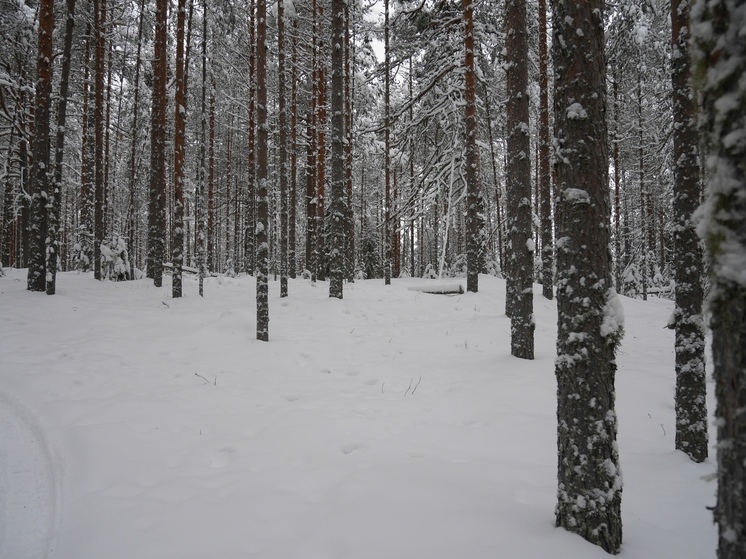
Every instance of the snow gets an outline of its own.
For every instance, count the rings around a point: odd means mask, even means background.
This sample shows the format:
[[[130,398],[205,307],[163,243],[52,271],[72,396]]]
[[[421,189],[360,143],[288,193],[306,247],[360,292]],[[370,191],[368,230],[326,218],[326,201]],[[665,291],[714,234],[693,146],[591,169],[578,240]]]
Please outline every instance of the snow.
[[[0,285],[0,551],[2,559],[200,559],[205,557],[278,559],[309,558],[513,558],[602,559],[604,551],[553,525],[556,496],[556,385],[554,375],[556,307],[535,289],[536,359],[528,362],[510,357],[510,324],[504,313],[505,281],[481,274],[479,293],[440,297],[407,289],[424,283],[422,279],[368,280],[345,285],[344,300],[328,298],[328,283],[289,280],[290,297],[279,300],[279,282],[270,282],[270,343],[255,341],[255,286],[253,278],[205,278],[205,299],[198,297],[196,278],[184,277],[184,298],[171,300],[168,276],[159,290],[148,281],[96,282],[90,274],[59,273],[55,297],[26,291],[26,270],[7,269]],[[674,449],[674,333],[660,326],[674,306],[662,298],[644,302],[621,297],[626,312],[625,337],[619,352],[616,394],[621,464],[624,472],[623,515],[625,539],[620,557],[631,559],[700,559],[715,556],[717,533],[707,506],[714,505],[713,461],[695,464]]]

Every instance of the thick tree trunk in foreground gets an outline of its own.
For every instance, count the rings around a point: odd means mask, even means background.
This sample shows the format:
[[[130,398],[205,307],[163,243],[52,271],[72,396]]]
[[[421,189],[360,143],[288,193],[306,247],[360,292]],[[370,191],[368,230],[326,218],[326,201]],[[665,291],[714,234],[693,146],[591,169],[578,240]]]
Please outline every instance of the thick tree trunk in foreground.
[[[75,0],[67,0],[67,16],[65,26],[65,35],[57,117],[57,128],[55,150],[55,163],[52,184],[52,195],[48,218],[48,230],[46,242],[46,294],[53,295],[56,291],[56,274],[59,263],[60,244],[60,212],[62,200],[62,182],[64,147],[68,89],[71,63],[72,41],[74,22]]]
[[[256,251],[256,292],[257,314],[257,339],[263,341],[269,341],[269,314],[268,293],[269,249],[267,232],[268,224],[268,189],[267,185],[268,161],[267,93],[266,26],[266,0],[257,0],[256,68],[257,84],[257,167],[257,222],[255,235]]]
[[[152,278],[156,287],[161,287],[165,252],[166,218],[166,198],[165,145],[167,97],[166,93],[167,37],[167,0],[157,0],[153,68],[153,80],[151,122],[151,151],[150,166],[148,236],[148,277]]]
[[[556,366],[558,409],[558,502],[556,508],[556,523],[613,554],[618,553],[622,541],[621,502],[622,483],[616,442],[617,422],[615,411],[615,352],[623,333],[623,312],[612,284],[610,246],[610,204],[607,180],[608,168],[603,17],[604,1],[571,2],[564,0],[553,0],[555,91],[555,136],[559,149],[556,160],[557,189],[557,279],[558,329]]]
[[[715,518],[719,530],[718,559],[741,559],[746,556],[746,434],[746,287],[745,267],[746,251],[746,116],[742,108],[746,105],[746,45],[742,34],[746,24],[746,0],[725,0],[717,4],[700,2],[692,11],[695,37],[706,72],[702,86],[705,102],[702,121],[707,138],[707,197],[701,231],[706,237],[710,256],[712,285],[708,303],[711,314],[712,340],[716,399],[718,485]]]
[[[186,11],[186,0],[178,0],[176,56],[176,78],[174,130],[174,200],[172,261],[172,297],[177,298],[182,297],[182,269],[184,261],[184,176],[186,105],[187,101],[186,92],[185,66],[187,62],[185,55],[186,47],[184,42]]]
[[[507,186],[509,225],[510,264],[507,285],[508,294],[512,301],[510,314],[511,322],[511,354],[519,358],[534,359],[533,284],[533,255],[530,157],[528,77],[528,46],[526,24],[526,0],[508,0],[506,4],[507,80],[508,102],[507,107],[508,153]]]
[[[541,272],[542,294],[546,299],[553,300],[553,269],[554,265],[553,250],[552,206],[551,189],[550,150],[548,91],[548,63],[547,40],[546,0],[539,0],[539,87],[540,91],[538,163],[539,193],[539,208],[541,235]]]
[[[693,461],[702,462],[708,457],[708,446],[706,397],[705,340],[702,315],[703,290],[701,284],[702,258],[692,216],[699,203],[699,137],[696,127],[696,111],[694,91],[690,82],[691,68],[689,50],[689,5],[687,0],[672,0],[671,7],[673,57],[672,55],[674,174],[674,217],[676,225],[674,230],[675,294],[676,301],[675,320],[676,413],[676,448],[688,454]]]
[[[345,163],[344,142],[345,138],[344,75],[344,54],[342,46],[344,42],[345,4],[344,0],[332,0],[331,8],[332,14],[331,39],[332,50],[331,65],[331,137],[331,202],[329,212],[330,230],[329,276],[330,280],[329,297],[343,299],[343,290],[345,245],[345,237],[347,217],[345,183]]]
[[[478,292],[478,275],[480,271],[481,238],[479,228],[478,212],[480,203],[479,196],[479,154],[477,146],[477,137],[478,133],[476,107],[475,43],[474,38],[474,21],[472,0],[462,0],[462,7],[465,30],[465,134],[466,166],[465,175],[467,192],[466,205],[467,216],[466,225],[467,279],[467,292]]]
[[[51,68],[53,54],[54,0],[43,0],[39,6],[37,61],[37,77],[35,89],[33,156],[31,179],[29,189],[31,198],[30,211],[29,255],[28,264],[27,287],[30,291],[45,291],[46,286],[45,259],[45,242],[47,231],[47,203],[49,192],[49,131],[52,81]]]

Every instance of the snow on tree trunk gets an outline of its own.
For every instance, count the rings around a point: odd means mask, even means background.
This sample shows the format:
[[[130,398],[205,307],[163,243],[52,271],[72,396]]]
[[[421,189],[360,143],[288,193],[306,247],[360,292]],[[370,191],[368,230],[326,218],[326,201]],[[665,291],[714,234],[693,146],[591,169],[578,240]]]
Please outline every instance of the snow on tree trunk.
[[[702,462],[707,458],[708,450],[706,397],[705,346],[702,312],[703,289],[701,285],[702,257],[692,217],[699,200],[699,138],[696,127],[696,112],[694,92],[690,80],[691,68],[689,50],[689,5],[687,0],[672,0],[671,7],[673,56],[672,55],[674,174],[674,217],[676,225],[674,232],[674,255],[676,281],[675,288],[676,309],[675,314],[676,424],[676,448],[688,454],[693,461]]]
[[[46,241],[46,294],[53,295],[56,291],[56,274],[59,263],[60,241],[60,214],[62,198],[62,177],[67,103],[74,23],[75,0],[67,0],[67,16],[65,26],[65,34],[62,67],[57,115],[57,128],[55,150],[55,167],[51,186],[52,196],[48,216],[48,231]]]
[[[549,116],[548,97],[548,63],[547,40],[546,0],[539,0],[539,79],[540,97],[539,120],[539,142],[538,151],[539,169],[538,176],[539,180],[541,241],[541,271],[542,293],[546,299],[553,299],[553,270],[554,266],[553,249],[553,233],[550,158]]]
[[[280,229],[279,233],[280,239],[280,297],[288,297],[288,187],[289,183],[288,138],[288,119],[286,99],[286,82],[287,76],[285,48],[286,41],[284,0],[278,0],[277,9],[278,49],[278,110],[279,140],[279,163]]]
[[[152,278],[156,287],[162,286],[163,266],[165,251],[166,206],[165,132],[167,96],[166,92],[167,66],[167,0],[157,0],[153,68],[153,79],[151,121],[151,152],[150,167],[148,237],[148,276]]]
[[[479,154],[477,146],[478,129],[477,125],[476,102],[475,49],[473,7],[472,0],[462,0],[462,7],[465,30],[465,57],[464,61],[465,71],[465,161],[466,165],[465,174],[467,193],[466,205],[467,217],[466,227],[467,273],[467,292],[478,292],[478,276],[480,269],[480,255],[482,251],[478,214],[480,205],[479,194]]]
[[[52,78],[51,73],[53,52],[54,4],[52,0],[43,0],[39,6],[38,43],[37,50],[37,78],[35,87],[33,153],[32,174],[29,189],[31,197],[30,212],[29,252],[27,286],[30,291],[45,291],[46,284],[45,261],[45,242],[47,231],[47,207],[49,192],[49,132]]]
[[[603,17],[603,1],[574,2],[553,0],[555,91],[554,99],[557,190],[557,239],[556,243],[558,320],[557,356],[555,367],[558,387],[558,502],[556,508],[556,523],[614,554],[619,551],[622,539],[621,506],[622,481],[617,448],[617,421],[614,402],[615,352],[623,333],[623,313],[612,284],[610,251],[610,204],[607,180],[608,168]]]
[[[185,77],[185,55],[186,46],[184,42],[186,10],[186,0],[178,0],[177,13],[176,75],[175,107],[174,122],[174,200],[172,263],[172,297],[177,298],[182,297],[182,269],[184,261],[184,169],[185,145],[186,103],[187,103],[186,92],[187,85]]]
[[[344,142],[345,138],[344,85],[344,0],[332,0],[331,7],[332,14],[331,37],[331,126],[331,201],[329,211],[330,233],[329,274],[330,279],[329,296],[341,299],[343,295],[345,236],[347,217],[345,182],[345,163]]]
[[[526,0],[507,0],[506,7],[507,90],[508,94],[507,113],[507,148],[508,154],[507,177],[507,188],[509,223],[510,264],[508,278],[508,291],[512,300],[510,312],[511,324],[511,354],[519,358],[534,359],[533,284],[533,252],[531,198],[531,186],[529,122],[528,69],[529,62],[526,23]]]
[[[746,388],[746,114],[743,109],[746,104],[746,43],[742,34],[746,26],[746,0],[724,0],[718,3],[699,1],[692,10],[693,33],[701,60],[699,68],[704,96],[704,108],[701,120],[707,141],[707,198],[702,210],[703,218],[698,227],[701,235],[706,239],[710,257],[712,285],[707,304],[711,315],[713,357],[716,398],[718,485],[715,518],[719,528],[718,559],[741,559],[746,556]]]
[[[255,240],[257,249],[256,266],[257,339],[263,341],[269,341],[269,313],[268,292],[269,250],[267,230],[268,226],[268,188],[267,184],[268,164],[267,88],[267,63],[266,54],[267,50],[266,25],[266,0],[258,0],[256,13],[257,29],[256,37],[257,107],[257,187],[257,220],[255,234]]]

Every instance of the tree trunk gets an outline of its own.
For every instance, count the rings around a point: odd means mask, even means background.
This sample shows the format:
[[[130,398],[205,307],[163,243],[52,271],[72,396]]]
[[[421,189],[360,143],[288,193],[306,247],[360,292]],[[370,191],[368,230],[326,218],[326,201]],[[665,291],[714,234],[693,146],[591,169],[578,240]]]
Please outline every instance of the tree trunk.
[[[528,77],[528,46],[526,26],[526,0],[507,0],[506,9],[507,89],[508,95],[507,113],[508,147],[507,188],[509,223],[510,266],[507,292],[512,299],[511,312],[511,354],[522,359],[534,359],[533,284],[533,255],[530,157]]]
[[[476,99],[475,51],[473,5],[472,0],[462,0],[462,8],[465,31],[465,57],[464,61],[465,73],[465,159],[466,166],[465,175],[467,194],[466,203],[467,218],[466,227],[467,277],[467,292],[478,292],[478,275],[480,271],[480,255],[482,251],[478,217],[480,188],[479,181],[479,154],[477,144],[478,129],[477,122]]]
[[[153,81],[151,119],[151,145],[149,203],[148,260],[148,277],[152,278],[156,287],[162,287],[163,265],[165,253],[166,219],[166,207],[165,136],[167,101],[166,87],[167,71],[167,0],[156,0],[156,18],[153,69]]]
[[[266,30],[266,0],[257,0],[257,11],[256,15],[257,23],[256,60],[257,84],[257,181],[258,185],[257,200],[257,223],[255,240],[257,249],[257,266],[256,291],[257,313],[257,339],[261,341],[269,341],[269,315],[268,292],[269,250],[267,233],[268,223],[268,191],[267,187],[268,161],[267,93],[267,74],[266,55],[267,49]]]
[[[539,79],[540,99],[539,118],[538,177],[540,220],[541,231],[542,293],[546,299],[553,300],[553,237],[550,156],[549,111],[548,100],[548,65],[547,42],[546,0],[539,0]]]
[[[47,231],[47,203],[49,191],[49,164],[50,160],[49,145],[49,137],[52,77],[51,70],[53,51],[54,14],[54,0],[42,0],[39,5],[37,60],[37,78],[35,86],[33,156],[31,179],[29,186],[29,193],[31,198],[29,232],[29,249],[27,286],[30,291],[45,291],[46,284],[45,261],[45,242]]]
[[[389,20],[389,0],[384,0],[384,51],[385,55],[384,70],[385,74],[384,81],[384,133],[385,137],[384,144],[384,173],[385,187],[384,210],[384,231],[383,235],[384,241],[384,275],[385,285],[391,285],[391,262],[392,258],[390,232],[391,176],[390,151],[391,147],[390,128],[390,68],[391,62]]]
[[[178,298],[182,296],[182,269],[184,261],[184,188],[185,138],[187,94],[187,85],[185,77],[185,67],[188,62],[185,58],[186,49],[185,38],[186,0],[178,0],[177,10],[176,73],[174,119],[174,202],[173,229],[172,266],[172,298]]]
[[[94,79],[95,83],[94,104],[95,169],[94,174],[94,220],[93,255],[94,277],[98,280],[102,280],[101,259],[101,245],[104,239],[105,184],[104,167],[105,125],[104,98],[106,60],[106,39],[105,35],[106,17],[106,0],[94,0],[93,4],[94,16],[95,56],[95,66]]]
[[[278,49],[278,80],[279,144],[280,228],[279,234],[280,248],[280,297],[288,297],[288,198],[289,176],[288,147],[288,124],[286,100],[286,82],[287,81],[285,47],[286,40],[285,27],[284,0],[278,0],[277,9]]]
[[[697,463],[707,459],[708,447],[706,397],[705,342],[702,314],[703,293],[701,283],[702,258],[692,217],[699,200],[699,171],[698,158],[699,138],[696,126],[695,96],[690,81],[691,68],[689,50],[689,5],[687,1],[672,0],[671,9],[673,54],[672,58],[674,171],[674,217],[676,224],[674,231],[675,291],[676,304],[675,319],[676,338],[675,343],[676,378],[676,448],[686,453]]]
[[[614,554],[618,553],[622,541],[621,505],[622,484],[616,443],[617,429],[614,382],[616,368],[615,353],[623,332],[623,311],[611,281],[610,232],[610,205],[607,178],[608,173],[603,16],[604,1],[572,2],[553,0],[555,91],[555,137],[560,149],[556,159],[557,196],[557,277],[558,327],[556,371],[558,407],[558,499],[555,523]]]
[[[345,0],[332,0],[331,5],[332,16],[331,29],[331,42],[332,47],[331,64],[331,177],[330,230],[329,276],[330,280],[329,297],[343,299],[345,239],[347,212],[345,185],[345,162],[344,143],[345,139],[344,74],[344,53],[342,48],[345,36],[345,20],[344,16]]]
[[[207,38],[208,28],[207,19],[208,15],[207,6],[207,0],[203,0],[202,54],[202,78],[200,113],[200,138],[199,161],[195,207],[195,217],[197,232],[197,264],[199,271],[199,295],[204,298],[204,280],[207,270],[207,233],[206,188],[207,126]]]
[[[701,231],[705,233],[709,253],[712,284],[708,302],[711,319],[716,405],[718,485],[715,518],[719,529],[718,559],[740,559],[746,556],[746,421],[746,284],[743,264],[746,251],[746,143],[742,140],[746,135],[746,121],[743,108],[746,104],[746,47],[742,32],[746,27],[746,2],[742,0],[728,0],[720,3],[698,4],[692,32],[702,34],[695,37],[703,64],[707,66],[708,82],[703,82],[704,108],[701,120],[707,143],[707,197]]]
[[[52,198],[48,215],[48,231],[46,241],[46,293],[53,296],[56,291],[56,275],[59,264],[60,242],[60,213],[62,198],[62,178],[67,101],[72,48],[72,39],[74,23],[75,0],[67,0],[67,16],[65,26],[65,35],[58,107],[54,173],[52,183]]]

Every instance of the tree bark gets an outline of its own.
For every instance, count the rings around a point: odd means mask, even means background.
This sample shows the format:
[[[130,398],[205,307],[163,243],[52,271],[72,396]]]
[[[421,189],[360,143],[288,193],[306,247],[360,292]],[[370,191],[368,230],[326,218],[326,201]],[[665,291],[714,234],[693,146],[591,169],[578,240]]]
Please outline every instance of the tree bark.
[[[671,9],[673,54],[672,58],[674,173],[674,218],[676,225],[674,232],[675,290],[676,307],[675,315],[676,421],[676,448],[683,451],[695,462],[702,462],[707,458],[708,450],[706,395],[705,340],[702,313],[703,292],[701,283],[702,261],[698,239],[692,217],[699,200],[699,163],[698,158],[699,138],[696,126],[696,110],[694,93],[690,80],[691,67],[689,51],[689,4],[687,0],[672,0]]]
[[[94,104],[95,169],[94,174],[94,220],[93,255],[94,277],[98,280],[102,280],[101,259],[101,245],[104,239],[104,227],[105,193],[106,192],[104,151],[105,143],[105,127],[104,98],[106,62],[106,38],[105,34],[106,18],[106,0],[94,0],[93,4],[94,16],[95,56],[95,66],[94,79],[95,83]]]
[[[718,3],[698,3],[692,13],[694,21],[693,30],[701,64],[704,105],[701,121],[707,146],[707,197],[703,209],[704,217],[699,229],[705,236],[710,257],[711,287],[708,302],[711,319],[716,406],[718,484],[715,517],[719,534],[717,559],[740,559],[746,556],[746,416],[746,283],[743,264],[746,251],[746,142],[746,118],[743,109],[746,103],[746,88],[743,77],[746,73],[746,47],[742,32],[746,25],[746,2],[742,0],[726,0]]]
[[[280,224],[279,234],[280,240],[280,298],[288,297],[288,202],[289,172],[288,149],[288,124],[286,100],[286,81],[287,77],[285,47],[286,40],[284,6],[284,0],[278,0],[277,9],[278,49],[278,74],[279,150]]]
[[[476,98],[475,51],[473,5],[472,0],[462,0],[462,10],[464,23],[465,43],[465,152],[465,161],[466,165],[465,176],[467,193],[466,198],[466,210],[467,214],[466,227],[467,279],[467,291],[476,293],[478,289],[478,275],[480,271],[480,255],[482,251],[478,217],[480,188],[479,179],[479,154],[477,144],[478,128],[477,121]]]
[[[533,284],[533,255],[530,158],[528,76],[528,46],[526,24],[526,0],[507,0],[506,8],[507,90],[508,94],[507,113],[507,149],[508,153],[507,184],[509,227],[508,233],[511,263],[507,280],[507,293],[512,300],[511,309],[511,354],[522,359],[534,359]]]
[[[29,249],[27,283],[28,290],[40,292],[45,291],[46,283],[45,256],[45,242],[47,231],[47,206],[50,188],[49,162],[50,164],[49,141],[51,95],[52,78],[51,69],[53,54],[54,8],[54,0],[42,0],[39,5],[37,60],[37,76],[35,88],[33,155],[31,178],[29,185],[30,202]]]
[[[610,205],[607,179],[608,171],[603,15],[604,1],[571,2],[566,0],[552,0],[554,28],[555,108],[555,140],[559,149],[556,158],[557,196],[557,280],[558,326],[556,372],[558,407],[558,499],[555,523],[614,554],[618,553],[622,541],[621,502],[622,483],[616,441],[617,431],[614,380],[616,370],[615,353],[623,332],[622,309],[612,283],[610,250]]]
[[[332,0],[331,4],[332,18],[330,43],[332,47],[331,64],[331,177],[331,199],[329,212],[330,230],[329,276],[330,280],[329,297],[343,299],[345,239],[347,212],[345,185],[345,158],[344,147],[345,135],[344,76],[344,55],[345,21],[344,14],[346,0]]]
[[[187,85],[185,77],[185,67],[188,62],[185,56],[187,47],[185,41],[186,0],[178,0],[177,7],[176,72],[174,119],[174,203],[173,230],[172,265],[172,298],[178,298],[182,296],[182,269],[184,261],[184,189],[185,137],[187,97]]]
[[[554,265],[553,250],[552,206],[551,185],[550,152],[548,89],[548,64],[547,41],[546,0],[539,0],[539,91],[540,103],[539,112],[538,181],[541,236],[542,294],[546,299],[553,300],[553,269]]]
[[[257,11],[256,15],[257,23],[256,60],[257,84],[257,183],[258,188],[257,197],[257,223],[255,240],[257,249],[256,293],[257,311],[257,339],[261,341],[269,341],[269,313],[268,292],[269,250],[267,234],[268,224],[268,189],[267,185],[268,163],[267,89],[266,41],[266,0],[257,0]]]
[[[46,293],[53,296],[56,291],[56,275],[59,264],[60,244],[60,214],[62,198],[62,177],[68,90],[72,48],[72,40],[74,25],[75,0],[67,0],[67,15],[65,25],[65,34],[57,116],[57,127],[55,149],[55,164],[52,182],[52,197],[48,215],[48,231],[46,241]]]
[[[154,47],[151,122],[151,143],[149,203],[148,260],[148,277],[152,278],[156,287],[162,287],[163,265],[165,253],[166,219],[166,209],[165,136],[167,101],[166,89],[167,51],[167,0],[156,0],[156,18]]]

